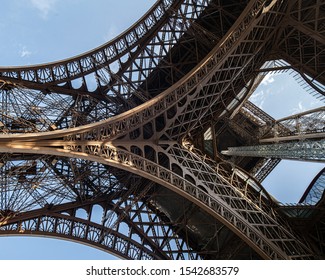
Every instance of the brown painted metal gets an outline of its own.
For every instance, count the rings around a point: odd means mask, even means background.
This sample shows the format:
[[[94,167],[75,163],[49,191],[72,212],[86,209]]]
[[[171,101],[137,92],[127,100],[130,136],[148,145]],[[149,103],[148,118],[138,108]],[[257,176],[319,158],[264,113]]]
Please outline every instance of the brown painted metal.
[[[265,62],[279,58],[286,59],[294,69],[322,84],[324,68],[324,31],[324,5],[319,1],[265,1],[261,0],[239,1],[206,0],[196,1],[189,0],[177,1],[161,0],[136,24],[116,39],[92,51],[64,61],[27,67],[0,68],[1,115],[0,120],[0,234],[27,234],[46,235],[85,243],[129,259],[212,259],[225,258],[306,259],[323,257],[314,241],[287,222],[286,215],[278,215],[279,204],[259,184],[280,160],[231,159],[223,157],[218,149],[220,138],[254,144],[262,140],[277,122],[247,100],[261,80],[259,72],[268,71]],[[214,139],[212,159],[204,153],[204,140],[200,140],[210,126]],[[288,129],[280,121],[278,125],[284,133]],[[296,53],[297,44],[304,50],[303,54]],[[298,33],[303,42],[292,39]],[[307,82],[318,88],[310,78]]]

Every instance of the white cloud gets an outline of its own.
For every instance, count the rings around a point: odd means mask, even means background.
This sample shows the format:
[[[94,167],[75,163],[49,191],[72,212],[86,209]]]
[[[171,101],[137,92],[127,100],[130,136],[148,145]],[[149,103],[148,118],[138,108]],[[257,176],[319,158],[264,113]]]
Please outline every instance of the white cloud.
[[[291,114],[297,114],[303,112],[307,110],[302,101],[300,101],[295,108],[291,109]]]
[[[27,57],[31,57],[29,56],[33,53],[27,49],[26,46],[22,46],[19,52],[20,57],[22,58]]]
[[[255,91],[251,96],[249,99],[249,100],[261,109],[263,109],[264,101],[265,103],[266,96],[268,93],[268,89],[266,93],[264,90],[259,90],[261,91]]]
[[[298,107],[301,112],[305,111],[305,107],[303,105],[301,100],[298,105]]]
[[[273,83],[275,81],[274,76],[277,74],[273,73],[267,73],[267,74],[262,81],[263,86],[264,85],[267,85]]]
[[[32,5],[40,12],[40,16],[44,19],[46,19],[49,13],[49,12],[53,10],[57,1],[58,0],[30,0]]]

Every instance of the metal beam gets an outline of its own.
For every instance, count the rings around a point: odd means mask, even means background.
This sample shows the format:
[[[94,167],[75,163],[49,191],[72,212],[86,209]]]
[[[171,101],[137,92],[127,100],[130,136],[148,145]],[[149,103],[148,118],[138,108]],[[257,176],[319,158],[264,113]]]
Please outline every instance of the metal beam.
[[[228,150],[221,152],[225,155],[231,155],[253,157],[277,158],[286,159],[308,161],[325,162],[325,139],[315,140],[317,141],[308,140],[296,142],[281,143],[266,145],[247,146],[237,147],[229,147]]]
[[[265,131],[264,136],[260,139],[260,143],[273,142],[278,142],[298,140],[313,139],[320,139],[325,138],[325,106],[300,113],[287,117],[280,119],[260,129]]]
[[[321,35],[321,33],[311,29],[305,25],[303,23],[298,21],[291,17],[290,16],[286,22],[290,25],[306,35],[316,40],[322,44],[325,45],[325,37]]]

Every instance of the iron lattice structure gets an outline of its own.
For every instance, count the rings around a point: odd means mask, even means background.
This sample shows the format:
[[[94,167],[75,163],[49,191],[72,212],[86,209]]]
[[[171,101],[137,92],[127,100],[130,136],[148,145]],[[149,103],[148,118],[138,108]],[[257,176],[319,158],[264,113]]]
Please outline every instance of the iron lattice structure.
[[[273,71],[294,71],[298,80],[308,87],[311,93],[323,99],[325,79],[325,2],[318,0],[235,0],[160,0],[134,25],[118,37],[102,46],[76,57],[58,62],[34,66],[0,68],[0,181],[0,235],[37,235],[57,237],[88,244],[127,259],[311,259],[324,257],[324,202],[321,194],[317,193],[317,202],[312,204],[281,205],[264,190],[261,183],[282,158],[287,158],[288,154],[281,152],[281,147],[288,146],[309,147],[305,159],[312,157],[319,146],[322,155],[316,159],[324,161],[324,107],[277,121],[247,100],[267,73]],[[233,146],[247,152],[244,157],[224,151]],[[289,157],[301,157],[290,152]],[[254,153],[247,153],[253,147]]]

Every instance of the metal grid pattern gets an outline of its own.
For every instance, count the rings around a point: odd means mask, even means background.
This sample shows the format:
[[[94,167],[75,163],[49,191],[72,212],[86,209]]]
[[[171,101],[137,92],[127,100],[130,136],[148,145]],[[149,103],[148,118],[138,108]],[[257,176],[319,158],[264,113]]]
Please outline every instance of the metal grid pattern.
[[[258,82],[257,74],[274,55],[287,60],[313,88],[323,81],[324,64],[323,4],[319,1],[235,1],[163,1],[157,2],[149,12],[132,27],[114,40],[94,50],[72,59],[56,63],[20,68],[0,69],[1,114],[0,119],[0,155],[1,189],[0,234],[35,234],[62,237],[95,246],[128,259],[189,259],[235,257],[277,259],[304,259],[317,258],[321,253],[316,250],[313,242],[290,225],[277,211],[279,207],[258,182],[266,176],[278,161],[266,160],[255,166],[254,177],[222,158],[210,159],[188,142],[206,131],[211,122],[229,118],[235,120],[238,113],[246,117],[259,132],[254,139],[260,141],[277,125],[284,134],[290,129],[292,120],[307,123],[311,116],[318,120],[320,112],[307,113],[276,122],[269,116],[246,100]],[[169,201],[181,201],[185,208],[177,209]],[[215,234],[204,237],[209,228],[218,229]],[[300,159],[290,150],[289,156]],[[206,220],[206,224],[200,224],[197,220]],[[274,144],[277,150],[283,144]],[[98,209],[101,214],[94,219]],[[313,146],[309,154],[316,151]],[[230,239],[233,245],[227,246]]]

